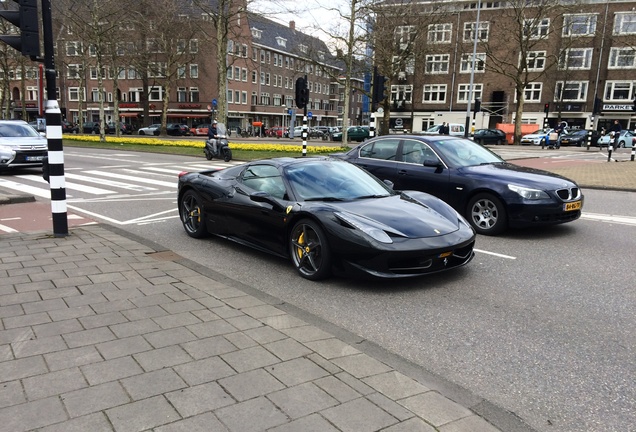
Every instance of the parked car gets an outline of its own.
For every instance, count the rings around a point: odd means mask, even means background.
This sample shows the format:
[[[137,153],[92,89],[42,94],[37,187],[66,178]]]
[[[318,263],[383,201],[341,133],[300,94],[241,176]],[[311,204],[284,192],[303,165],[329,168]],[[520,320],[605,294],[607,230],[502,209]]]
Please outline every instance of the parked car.
[[[583,194],[576,183],[563,177],[544,171],[527,168],[508,163],[486,148],[468,139],[435,135],[404,136],[397,138],[393,136],[381,136],[359,145],[348,152],[334,155],[361,166],[380,179],[392,181],[395,189],[419,190],[434,195],[448,203],[467,219],[478,233],[488,235],[500,234],[509,228],[557,224],[574,221],[580,217],[583,204]]]
[[[166,126],[166,131],[167,135],[172,136],[183,136],[183,131],[181,127],[181,124],[177,123],[168,123]]]
[[[192,134],[190,128],[187,124],[180,124],[181,134],[183,136],[191,136]]]
[[[139,136],[140,135],[150,135],[157,136],[160,134],[161,124],[152,124],[149,126],[140,128],[138,131]]]
[[[614,141],[612,141],[613,146],[616,148],[626,147],[630,148],[632,147],[633,139],[635,135],[632,131],[624,129],[620,132],[618,140],[617,145],[614,144]],[[613,138],[609,133],[598,139],[597,145],[601,147],[607,147]]]
[[[46,139],[28,123],[22,120],[0,120],[0,170],[16,167],[38,167],[42,166],[43,160],[47,155],[48,149]]]
[[[288,133],[286,128],[280,127],[273,127],[267,130],[267,136],[272,137],[280,138],[288,136]]]
[[[355,165],[328,157],[280,158],[255,161],[223,169],[213,169],[198,173],[183,173],[178,176],[178,209],[183,226],[189,236],[199,238],[212,234],[283,257],[289,258],[302,278],[313,280],[325,279],[335,272],[387,278],[413,277],[457,268],[470,262],[474,254],[475,233],[463,217],[442,201],[426,193],[411,191],[397,192]]]
[[[554,128],[543,128],[545,129],[540,129],[530,134],[527,134],[522,137],[520,141],[521,145],[546,145],[546,143],[549,143],[549,135],[554,132]]]
[[[87,134],[99,134],[99,122],[95,122],[89,121],[91,122],[87,122],[83,123],[82,128],[82,133]]]
[[[347,129],[347,137],[348,141],[354,141],[361,142],[369,138],[369,128],[365,126],[352,126]],[[343,132],[339,131],[332,133],[331,138],[332,141],[341,141],[344,139],[342,138]]]
[[[209,122],[204,124],[200,124],[191,129],[191,131],[192,135],[197,136],[207,136],[208,134],[208,129],[210,126]]]
[[[478,143],[482,145],[491,144],[500,145],[506,143],[506,133],[499,129],[476,129],[473,135],[473,140]]]
[[[465,125],[453,123],[448,123],[449,131],[449,135],[456,136],[464,137],[465,133]],[[436,124],[426,130],[425,134],[440,134],[440,129],[443,124]]]
[[[577,129],[579,130],[571,130],[567,133],[561,134],[558,140],[558,146],[575,146],[580,147],[587,146],[588,136],[591,131],[591,145],[595,147],[600,136],[600,132],[593,130]]]
[[[62,132],[65,133],[70,133],[75,134],[79,133],[79,126],[76,124],[72,123],[68,121],[62,121]]]

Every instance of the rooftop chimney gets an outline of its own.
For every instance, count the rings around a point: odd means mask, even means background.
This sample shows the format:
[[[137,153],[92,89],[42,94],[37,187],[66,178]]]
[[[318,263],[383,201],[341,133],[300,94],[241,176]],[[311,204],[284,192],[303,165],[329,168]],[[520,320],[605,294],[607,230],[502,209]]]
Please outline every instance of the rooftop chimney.
[[[290,21],[289,24],[290,29],[295,30],[295,21]]]

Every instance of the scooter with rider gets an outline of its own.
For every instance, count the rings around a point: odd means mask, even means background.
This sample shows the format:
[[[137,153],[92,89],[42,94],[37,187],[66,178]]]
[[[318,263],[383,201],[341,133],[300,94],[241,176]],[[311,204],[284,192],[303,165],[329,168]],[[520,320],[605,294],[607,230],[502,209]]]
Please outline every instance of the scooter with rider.
[[[214,120],[208,129],[208,138],[205,145],[204,152],[207,160],[210,160],[214,158],[222,159],[226,162],[229,162],[232,158],[232,154],[227,137],[227,130],[224,123],[220,123],[216,120]]]

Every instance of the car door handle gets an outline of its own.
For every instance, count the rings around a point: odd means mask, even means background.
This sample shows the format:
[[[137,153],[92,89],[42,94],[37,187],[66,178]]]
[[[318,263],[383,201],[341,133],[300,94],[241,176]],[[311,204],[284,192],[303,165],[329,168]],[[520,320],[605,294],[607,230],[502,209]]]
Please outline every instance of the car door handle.
[[[408,171],[404,169],[400,169],[402,170],[398,170],[397,174],[400,175],[404,175],[408,174]]]

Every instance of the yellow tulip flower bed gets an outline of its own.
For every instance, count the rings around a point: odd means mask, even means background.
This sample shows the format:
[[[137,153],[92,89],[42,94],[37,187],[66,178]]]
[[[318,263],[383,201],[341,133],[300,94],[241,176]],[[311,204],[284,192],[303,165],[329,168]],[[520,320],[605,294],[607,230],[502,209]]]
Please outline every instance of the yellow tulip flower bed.
[[[131,144],[138,145],[179,147],[204,148],[205,140],[173,140],[145,137],[113,137],[109,136],[105,138],[107,143],[114,144]],[[265,143],[242,143],[230,142],[231,149],[250,151],[285,152],[302,152],[302,145],[288,145]],[[307,145],[307,153],[313,153],[317,154],[326,153],[331,153],[350,150],[346,147],[312,146]],[[64,135],[64,140],[69,140],[100,143],[100,137],[96,135]]]

